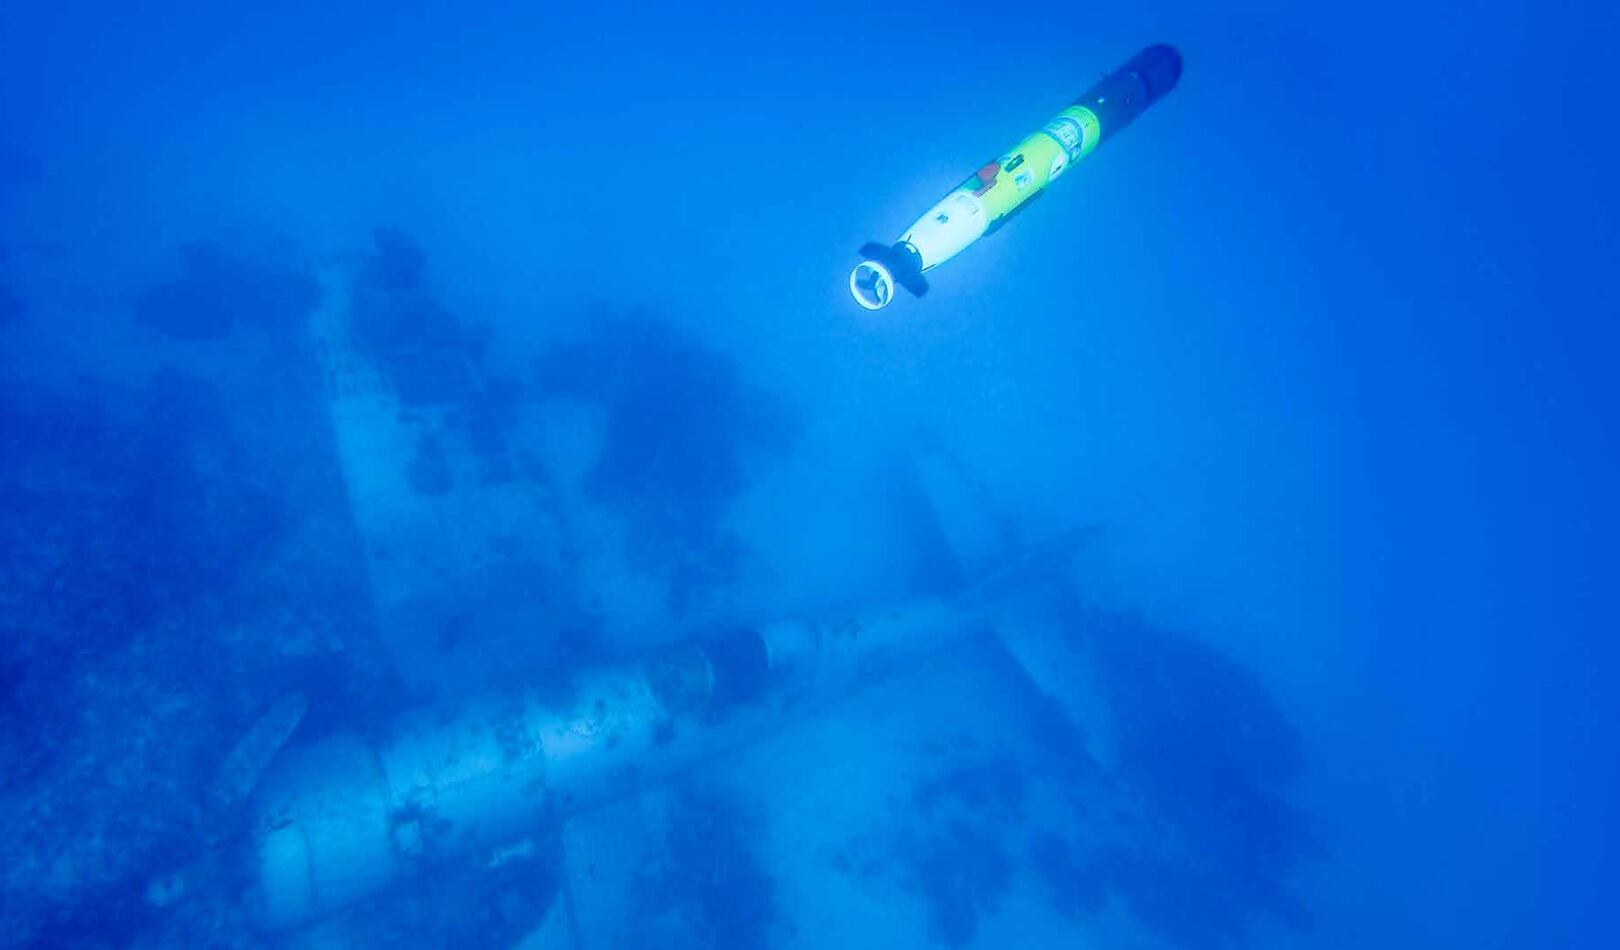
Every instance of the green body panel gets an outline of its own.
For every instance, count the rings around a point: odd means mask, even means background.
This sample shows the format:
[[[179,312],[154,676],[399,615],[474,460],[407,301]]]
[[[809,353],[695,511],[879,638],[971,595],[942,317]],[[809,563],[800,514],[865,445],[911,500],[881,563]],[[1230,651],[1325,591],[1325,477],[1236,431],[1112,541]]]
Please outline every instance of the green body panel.
[[[1040,130],[1030,135],[998,159],[999,170],[993,185],[978,196],[987,214],[990,228],[1039,193],[1053,180],[1094,149],[1101,138],[1097,117],[1085,106],[1072,106],[1055,116]],[[976,176],[963,184],[963,190],[977,191],[981,183]]]
[[[995,161],[986,164],[926,212],[900,237],[917,257],[923,274],[955,256],[982,236],[994,230],[1046,188],[1049,183],[1094,149],[1101,139],[1101,128],[1094,110],[1077,103],[1064,110]]]

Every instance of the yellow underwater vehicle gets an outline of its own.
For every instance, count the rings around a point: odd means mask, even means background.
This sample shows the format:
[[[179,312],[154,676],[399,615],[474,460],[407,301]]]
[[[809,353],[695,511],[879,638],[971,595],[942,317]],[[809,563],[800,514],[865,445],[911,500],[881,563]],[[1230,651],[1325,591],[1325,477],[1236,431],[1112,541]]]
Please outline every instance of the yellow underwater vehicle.
[[[893,300],[896,284],[919,297],[929,289],[924,275],[1001,226],[1045,192],[1045,187],[1176,86],[1183,68],[1180,54],[1167,44],[1145,47],[1122,66],[1107,75],[1039,129],[981,168],[916,220],[892,246],[869,242],[858,251],[863,257],[850,274],[849,287],[856,302],[869,311],[881,310]]]

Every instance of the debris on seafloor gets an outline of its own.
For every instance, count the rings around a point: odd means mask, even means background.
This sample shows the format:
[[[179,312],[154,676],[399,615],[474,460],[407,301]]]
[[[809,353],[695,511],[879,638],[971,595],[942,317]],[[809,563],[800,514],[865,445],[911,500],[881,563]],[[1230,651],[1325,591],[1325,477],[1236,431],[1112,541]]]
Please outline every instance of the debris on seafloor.
[[[760,806],[707,788],[738,749],[805,722],[930,653],[995,634],[990,656],[1020,672],[1008,680],[1052,721],[1048,757],[975,756],[948,745],[892,815],[832,858],[843,885],[921,908],[911,928],[942,946],[988,941],[1028,877],[1040,884],[1058,914],[1089,926],[1101,907],[1124,907],[1167,938],[1190,940],[1183,920],[1234,944],[1259,910],[1290,911],[1281,886],[1301,844],[1296,818],[1276,789],[1299,767],[1281,716],[1215,656],[1132,623],[1083,612],[1061,591],[1082,533],[1024,546],[1006,518],[981,512],[991,495],[942,449],[922,452],[915,503],[942,568],[914,617],[887,606],[864,621],[774,622],[715,636],[707,627],[643,665],[594,669],[592,612],[573,605],[572,536],[564,494],[538,456],[512,450],[547,399],[583,400],[602,410],[603,445],[579,485],[583,499],[624,520],[639,568],[661,574],[673,593],[719,590],[743,541],[724,529],[724,512],[750,479],[750,461],[787,431],[771,413],[761,415],[730,362],[658,325],[558,352],[537,384],[488,386],[473,347],[420,285],[421,253],[397,234],[381,234],[372,271],[324,270],[311,325],[326,376],[335,453],[358,545],[353,562],[392,654],[416,685],[445,683],[444,702],[392,728],[349,684],[325,691],[307,670],[239,663],[165,674],[188,687],[219,669],[264,670],[255,699],[267,708],[233,744],[209,727],[190,734],[220,740],[163,779],[186,792],[171,820],[154,820],[136,785],[95,799],[104,815],[140,803],[141,834],[95,835],[135,855],[104,877],[128,897],[151,945],[370,945],[411,942],[504,946],[549,918],[634,924],[649,945],[765,945],[796,928],[804,894],[790,883],[810,850],[767,823],[786,793],[767,782]],[[121,530],[88,533],[116,540],[185,520],[198,496],[238,502],[196,532],[228,538],[239,560],[254,541],[279,577],[301,576],[244,490],[215,392],[165,373],[151,386],[148,432],[129,458],[190,460],[192,467],[102,463],[109,477],[29,510],[26,525],[51,525],[62,510],[130,518],[118,487],[135,471],[173,497]],[[233,611],[247,617],[234,586],[261,566],[219,558],[199,585],[196,570],[172,572],[199,590],[150,569],[152,610],[231,586]],[[260,663],[289,663],[290,651],[248,652],[299,601],[269,577],[253,582],[271,619],[243,624],[220,642]],[[646,844],[624,868],[575,843],[626,837],[598,808],[651,815]],[[59,917],[106,915],[108,886],[75,883]],[[0,653],[0,684],[44,682],[37,651]],[[1260,855],[1228,831],[1223,809],[1233,803],[1271,830]],[[1089,770],[1123,790],[1093,799],[1041,783]],[[165,567],[190,559],[107,543],[109,590],[133,550]],[[859,817],[834,791],[801,802]],[[332,627],[358,639],[374,620],[368,611]],[[1208,757],[1160,755],[1190,734]],[[35,439],[60,454],[61,430],[40,420]],[[491,686],[495,702],[458,701],[467,684]],[[14,473],[8,501],[36,499],[34,486]],[[297,750],[330,722],[354,728]],[[215,707],[185,692],[175,705],[199,714]],[[116,616],[103,626],[142,629],[151,619]],[[991,708],[951,694],[946,710]],[[1208,708],[1221,708],[1231,729],[1203,722]],[[92,426],[79,441],[117,445]],[[201,654],[172,632],[157,642]],[[793,768],[825,769],[795,750]],[[42,943],[74,945],[41,925]],[[1165,919],[1163,893],[1175,895],[1176,919]],[[1170,832],[1151,840],[1126,821]]]
[[[257,786],[268,768],[302,722],[308,711],[308,701],[302,694],[294,693],[279,698],[237,742],[225,759],[206,796],[205,837],[210,846],[217,846],[229,835],[236,823],[237,811]]]
[[[149,879],[143,894],[145,902],[152,908],[167,908],[197,893],[207,882],[218,881],[222,862],[226,860],[225,847],[245,825],[245,806],[267,771],[303,721],[309,709],[307,698],[297,692],[278,698],[233,746],[204,794],[200,824],[200,840],[206,847],[188,863],[169,873]]]

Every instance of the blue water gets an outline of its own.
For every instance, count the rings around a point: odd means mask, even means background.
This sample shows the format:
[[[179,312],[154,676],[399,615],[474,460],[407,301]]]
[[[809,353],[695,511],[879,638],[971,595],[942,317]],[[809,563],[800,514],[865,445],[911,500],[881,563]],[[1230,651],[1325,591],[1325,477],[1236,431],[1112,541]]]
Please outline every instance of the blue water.
[[[1605,7],[1151,3],[1127,8],[910,4],[715,9],[291,2],[269,6],[64,4],[0,15],[0,944],[21,946],[518,945],[570,894],[576,925],[559,946],[598,947],[588,908],[619,893],[615,939],[650,946],[1615,947],[1616,629],[1618,251],[1610,63],[1617,18]],[[308,700],[280,758],[344,734],[381,735],[413,709],[538,686],[760,618],[826,615],[969,586],[1008,557],[1079,529],[1085,537],[1040,610],[1049,629],[1084,641],[1095,681],[1056,697],[990,642],[960,641],[902,662],[853,695],[784,710],[765,733],[578,822],[610,840],[625,809],[667,815],[638,866],[579,882],[579,840],[543,861],[450,856],[311,926],[268,930],[250,906],[253,772],[239,792],[219,791],[233,748],[286,696]],[[846,293],[855,247],[890,239],[947,190],[1146,44],[1175,43],[1187,63],[1181,86],[1056,183],[1044,201],[931,276],[931,293],[868,315]],[[402,475],[419,503],[483,511],[519,484],[558,537],[500,531],[489,562],[425,575],[421,631],[402,635],[370,580],[417,549],[383,551],[350,483],[357,464]],[[382,368],[408,426],[442,411],[460,442],[421,441],[347,463],[311,321],[342,292],[358,350]],[[919,486],[916,458],[942,464],[960,488],[948,505]]]

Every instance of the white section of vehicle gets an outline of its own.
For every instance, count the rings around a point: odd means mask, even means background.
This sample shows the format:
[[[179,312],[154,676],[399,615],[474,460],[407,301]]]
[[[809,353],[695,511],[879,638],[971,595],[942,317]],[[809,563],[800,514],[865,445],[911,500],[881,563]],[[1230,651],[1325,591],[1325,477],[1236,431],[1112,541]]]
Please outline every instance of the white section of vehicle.
[[[962,189],[949,194],[914,223],[901,238],[901,242],[911,244],[920,255],[924,273],[952,258],[984,234],[989,224],[988,216],[980,200],[970,191]]]

